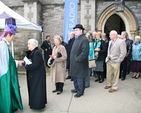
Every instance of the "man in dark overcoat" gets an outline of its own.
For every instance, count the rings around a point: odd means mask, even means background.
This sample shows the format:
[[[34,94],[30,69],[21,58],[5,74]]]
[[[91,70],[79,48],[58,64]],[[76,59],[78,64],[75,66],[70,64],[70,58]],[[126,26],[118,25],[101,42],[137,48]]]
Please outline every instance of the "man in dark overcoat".
[[[71,79],[70,72],[70,55],[72,47],[73,44],[75,39],[75,35],[74,32],[71,32],[69,35],[70,40],[68,42],[67,55],[67,63],[68,75],[66,79]]]
[[[132,52],[132,44],[130,40],[128,38],[128,33],[126,31],[122,31],[121,35],[121,39],[123,39],[125,41],[126,45],[127,54],[126,55],[123,61],[121,62],[120,67],[120,74],[119,79],[120,77],[123,82],[126,78],[127,70],[127,63],[129,62]]]
[[[44,51],[44,60],[47,68],[49,68],[48,64],[47,63],[49,58],[51,58],[48,56],[52,54],[52,49],[50,39],[50,35],[47,35],[46,38],[45,42],[44,40],[43,42],[41,46],[41,47]]]
[[[83,26],[80,24],[78,24],[73,28],[75,33],[76,38],[73,44],[70,56],[70,73],[71,77],[73,77],[74,88],[76,89],[70,91],[73,93],[77,93],[73,96],[77,98],[82,96],[84,94],[85,86],[85,78],[88,74],[88,60],[89,46],[89,42],[83,32],[84,30]]]

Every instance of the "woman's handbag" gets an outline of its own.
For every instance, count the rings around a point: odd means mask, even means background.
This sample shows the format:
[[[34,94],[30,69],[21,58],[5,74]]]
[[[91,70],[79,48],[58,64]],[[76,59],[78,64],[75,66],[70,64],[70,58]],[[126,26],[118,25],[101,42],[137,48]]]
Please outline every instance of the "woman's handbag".
[[[91,59],[93,60],[89,60],[89,68],[93,68],[96,67],[95,59]]]
[[[47,66],[53,66],[55,62],[55,60],[54,59],[50,57],[48,60],[47,64],[49,65]]]

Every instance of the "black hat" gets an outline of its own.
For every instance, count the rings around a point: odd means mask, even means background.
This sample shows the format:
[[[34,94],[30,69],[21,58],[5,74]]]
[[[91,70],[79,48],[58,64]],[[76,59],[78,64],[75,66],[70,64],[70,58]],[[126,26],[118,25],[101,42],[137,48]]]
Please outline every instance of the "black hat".
[[[85,30],[81,24],[78,24],[72,29],[79,28],[83,30]]]

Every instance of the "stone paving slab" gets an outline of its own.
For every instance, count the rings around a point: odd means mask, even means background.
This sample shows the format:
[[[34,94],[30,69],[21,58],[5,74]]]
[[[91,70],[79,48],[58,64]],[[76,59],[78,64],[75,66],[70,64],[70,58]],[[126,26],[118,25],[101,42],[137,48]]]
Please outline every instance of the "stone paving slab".
[[[107,89],[104,89],[105,84],[106,86],[106,81],[103,82],[105,83],[98,83],[94,82],[95,77],[91,77],[91,86],[85,90],[84,96],[83,96],[79,98],[74,98],[74,94],[71,93],[71,89],[73,89],[73,82],[69,80],[66,80],[63,93],[60,95],[55,94],[57,93],[52,93],[52,90],[54,90],[55,86],[50,80],[50,76],[47,76],[47,96],[48,102],[45,109],[41,111],[39,111],[31,110],[28,105],[27,85],[26,84],[26,76],[24,75],[19,75],[19,79],[20,87],[22,98],[24,109],[23,111],[18,111],[14,113],[141,113],[141,78],[137,79],[135,79],[131,78],[133,74],[129,74],[128,76],[127,74],[127,79],[124,81],[119,80],[119,88],[116,92],[112,93],[109,93]]]

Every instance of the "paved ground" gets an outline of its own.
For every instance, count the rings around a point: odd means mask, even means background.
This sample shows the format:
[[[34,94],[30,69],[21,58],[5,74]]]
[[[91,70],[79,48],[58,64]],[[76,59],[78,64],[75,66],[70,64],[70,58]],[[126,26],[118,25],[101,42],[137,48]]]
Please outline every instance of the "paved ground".
[[[128,76],[127,74],[127,79],[124,81],[119,80],[119,90],[113,93],[109,93],[107,89],[102,88],[106,85],[106,81],[103,82],[105,83],[98,83],[94,82],[95,77],[91,77],[91,86],[85,90],[85,95],[79,98],[74,98],[74,94],[72,94],[70,90],[73,89],[73,83],[69,80],[66,81],[64,87],[64,92],[60,95],[55,94],[57,93],[52,93],[52,91],[55,87],[53,82],[52,84],[50,81],[50,77],[51,76],[47,75],[47,94],[48,102],[45,109],[41,111],[35,111],[30,109],[28,105],[28,98],[27,91],[26,76],[24,75],[19,75],[19,80],[22,98],[24,109],[23,111],[18,111],[15,113],[141,113],[141,76],[139,79],[135,79],[131,78],[133,74],[129,74]]]

